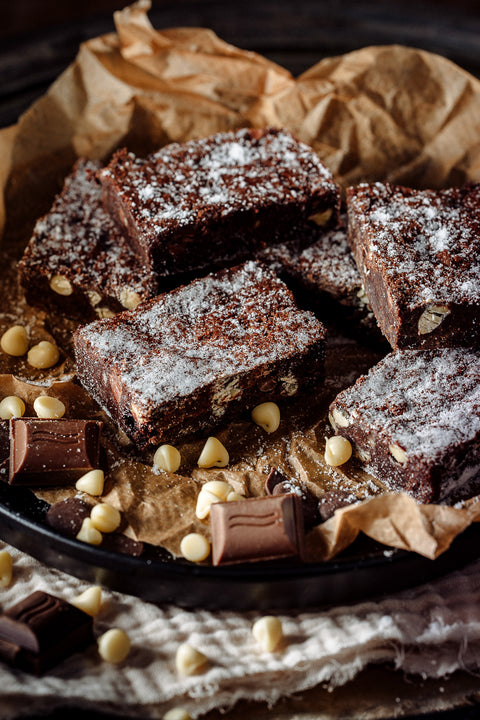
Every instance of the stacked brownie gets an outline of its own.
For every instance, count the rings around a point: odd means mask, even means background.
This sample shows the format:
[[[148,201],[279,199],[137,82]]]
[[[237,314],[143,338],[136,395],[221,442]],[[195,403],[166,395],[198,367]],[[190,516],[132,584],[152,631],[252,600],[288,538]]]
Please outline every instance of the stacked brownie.
[[[82,319],[109,316],[124,309],[132,309],[142,300],[152,297],[161,291],[214,269],[230,266],[252,257],[262,248],[293,238],[300,244],[308,242],[318,214],[325,214],[332,225],[338,220],[339,190],[330,173],[309,147],[293,138],[288,132],[274,129],[258,130],[245,129],[179,145],[174,143],[141,160],[125,150],[118,152],[104,170],[98,163],[84,160],[78,161],[48,214],[39,220],[19,266],[20,278],[30,304],[50,309],[58,308],[67,315]]]
[[[270,245],[293,240],[299,247],[308,243],[320,220],[326,228],[338,222],[340,195],[332,176],[310,148],[285,131],[244,129],[178,145],[172,144],[143,160],[122,149],[104,169],[88,161],[78,162],[48,215],[39,221],[19,267],[21,278],[31,304],[60,307],[68,314],[88,319],[94,314],[106,320],[123,307],[132,310],[144,299],[137,312],[119,314],[110,321],[82,328],[75,336],[78,375],[83,384],[139,446],[209,428],[262,400],[292,395],[322,378],[325,331],[312,314],[300,311],[286,287],[273,273],[252,262],[209,276],[154,299],[167,280],[172,284],[251,258]]]
[[[394,351],[351,387],[340,393],[330,407],[331,422],[335,430],[352,441],[360,458],[396,490],[404,490],[423,502],[457,496],[480,478],[480,184],[439,191],[419,190],[376,183],[360,185],[347,191],[349,241],[372,309],[379,325]]]
[[[79,160],[65,181],[62,192],[57,196],[49,213],[37,222],[31,239],[19,264],[20,281],[25,290],[27,301],[30,305],[59,309],[67,315],[84,319],[107,316],[126,308],[132,308],[141,301],[156,294],[157,282],[152,272],[146,269],[103,207],[101,190],[93,175],[100,167],[99,163],[85,160]]]

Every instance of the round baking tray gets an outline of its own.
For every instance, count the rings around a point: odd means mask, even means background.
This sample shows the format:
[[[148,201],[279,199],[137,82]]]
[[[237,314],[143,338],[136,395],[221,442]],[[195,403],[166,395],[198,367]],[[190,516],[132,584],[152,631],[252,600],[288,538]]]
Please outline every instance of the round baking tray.
[[[133,557],[116,553],[63,537],[46,525],[43,520],[48,505],[35,497],[30,490],[9,485],[2,482],[0,486],[0,538],[48,565],[96,584],[137,596],[149,601],[163,604],[167,603],[196,608],[243,610],[303,609],[349,603],[394,592],[426,582],[463,566],[480,556],[480,527],[474,524],[455,540],[450,549],[434,561],[412,553],[387,548],[362,537],[334,561],[311,564],[262,562],[226,567],[195,565],[174,559],[155,548],[147,546],[142,557]]]
[[[406,552],[386,548],[362,537],[335,560],[326,563],[306,564],[279,562],[216,568],[186,563],[148,547],[142,557],[130,557],[62,537],[43,522],[47,505],[25,488],[12,487],[0,481],[0,538],[45,563],[75,576],[158,603],[172,603],[186,607],[241,610],[302,609],[356,602],[418,585],[462,567],[480,556],[480,525],[473,525],[454,541],[450,549],[434,561]],[[326,55],[334,55],[377,42],[413,45],[443,54],[475,74],[480,76],[478,27],[480,20],[463,8],[440,7],[432,14],[428,5],[418,9],[415,18],[399,9],[401,23],[395,11],[378,7],[373,15],[371,5],[350,0],[335,9],[332,5],[323,21],[292,28],[290,20],[280,23],[278,3],[271,2],[254,16],[240,12],[233,23],[230,6],[218,3],[214,28],[221,37],[241,47],[256,50],[298,74]],[[3,82],[0,92],[0,127],[10,124],[39,96],[75,56],[80,41],[112,29],[111,17],[96,17],[27,34],[6,44],[0,57]],[[154,7],[150,16],[154,25],[169,27],[190,24],[184,11],[172,6],[166,16],[163,4],[156,17]],[[195,25],[212,25],[212,17],[199,17],[195,9]],[[430,30],[427,36],[423,33],[423,13],[428,20]]]

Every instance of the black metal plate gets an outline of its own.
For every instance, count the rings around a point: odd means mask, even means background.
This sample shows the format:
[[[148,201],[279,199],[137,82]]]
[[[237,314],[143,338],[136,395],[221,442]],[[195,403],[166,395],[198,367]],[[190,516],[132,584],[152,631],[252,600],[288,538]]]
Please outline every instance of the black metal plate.
[[[0,538],[45,563],[77,577],[157,603],[171,603],[187,607],[231,610],[304,609],[350,603],[415,586],[463,566],[480,556],[480,526],[474,525],[457,538],[449,550],[433,562],[414,553],[385,548],[367,538],[361,538],[338,558],[329,562],[303,565],[296,563],[254,563],[247,565],[214,568],[172,559],[147,546],[145,554],[137,558],[115,553],[62,537],[43,522],[47,505],[26,488],[17,488],[2,482],[0,486]]]
[[[44,523],[45,505],[28,490],[15,488],[0,482],[0,538],[48,564],[76,576],[159,603],[172,603],[192,607],[243,609],[280,609],[305,608],[353,602],[414,586],[461,567],[480,556],[480,527],[476,524],[462,534],[439,559],[431,561],[412,553],[390,550],[362,538],[333,562],[309,565],[259,563],[229,568],[196,566],[164,557],[153,549],[140,558],[127,557],[61,537]],[[272,0],[245,13],[243,4],[208,3],[201,7],[192,0],[180,8],[154,4],[150,17],[155,27],[196,24],[211,27],[223,38],[241,47],[261,52],[297,74],[327,55],[339,54],[369,44],[398,42],[440,52],[476,74],[480,74],[478,31],[480,19],[468,3],[462,2],[452,10],[448,3],[427,2],[411,10],[386,8],[368,0],[350,0],[338,5],[307,0],[293,27],[290,6]],[[0,57],[2,85],[0,89],[0,127],[9,124],[34,100],[75,56],[80,41],[113,29],[112,16],[98,14],[80,21],[44,28],[5,43]],[[422,32],[427,22],[429,34]]]

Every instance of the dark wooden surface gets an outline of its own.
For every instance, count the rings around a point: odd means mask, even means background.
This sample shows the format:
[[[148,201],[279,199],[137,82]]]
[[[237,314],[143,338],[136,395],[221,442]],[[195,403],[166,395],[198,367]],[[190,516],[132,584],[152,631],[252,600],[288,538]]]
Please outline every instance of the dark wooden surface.
[[[369,0],[300,0],[293,2],[278,0],[251,1],[199,0],[153,0],[150,18],[155,27],[194,26],[210,27],[223,39],[237,46],[259,52],[298,75],[323,58],[372,44],[400,43],[440,53],[480,77],[480,0],[404,0],[398,3]],[[124,3],[110,0],[85,0],[75,3],[63,0],[0,0],[0,126],[11,124],[48,86],[73,59],[81,41],[113,30],[112,11],[123,7]],[[480,717],[480,679],[463,672],[443,681],[408,680],[388,669],[373,668],[365,672],[351,684],[332,693],[319,688],[281,703],[270,711],[263,707],[244,704],[225,717],[234,720],[247,716],[252,720],[273,720],[362,717],[372,719],[402,718],[430,720],[469,720]],[[112,716],[71,708],[54,712],[49,720],[62,720],[67,716],[72,720],[112,720]],[[219,713],[211,713],[208,719],[219,720]]]

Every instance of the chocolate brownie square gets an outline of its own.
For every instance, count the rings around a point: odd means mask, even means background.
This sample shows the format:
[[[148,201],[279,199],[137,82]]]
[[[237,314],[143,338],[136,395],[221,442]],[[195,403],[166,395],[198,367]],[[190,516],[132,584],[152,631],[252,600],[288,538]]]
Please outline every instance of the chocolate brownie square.
[[[277,272],[292,288],[297,299],[303,306],[313,309],[321,320],[333,322],[342,325],[360,338],[378,341],[382,338],[362,284],[362,280],[352,255],[348,242],[345,217],[343,225],[325,232],[318,231],[311,245],[303,249],[294,243],[285,243],[269,248],[259,255],[262,261]]]
[[[341,392],[330,406],[330,420],[336,432],[348,438],[354,445],[358,454],[371,470],[395,490],[403,490],[422,502],[437,501],[458,493],[480,479],[480,352],[464,348],[440,348],[427,350],[405,350],[392,353],[372,368],[367,375],[361,376],[353,386]]]
[[[62,192],[57,196],[49,213],[37,222],[31,239],[19,264],[20,280],[25,290],[28,304],[48,309],[59,308],[68,315],[82,318],[107,316],[126,308],[133,308],[140,300],[154,296],[157,291],[157,283],[152,273],[144,267],[103,208],[101,188],[96,181],[93,173],[101,166],[97,163],[86,160],[81,160],[76,163],[71,174],[66,178]]]
[[[222,267],[251,258],[254,252],[265,246],[309,234],[319,215],[329,216],[332,224],[336,224],[340,199],[339,189],[330,172],[319,160],[311,148],[295,139],[285,130],[267,129],[261,130],[244,129],[234,132],[220,133],[204,139],[169,145],[143,160],[124,150],[115,154],[109,165],[97,173],[104,190],[105,204],[144,263],[160,277]]]
[[[107,411],[134,442],[141,446],[196,432],[209,430],[261,402],[291,396],[301,389],[311,387],[323,378],[325,329],[312,314],[298,309],[290,291],[273,273],[256,262],[250,261],[239,267],[218,272],[141,304],[136,310],[122,313],[111,319],[97,321],[78,329],[74,337],[78,377],[84,386]]]
[[[444,190],[417,190],[385,184],[376,183],[360,185],[347,191],[349,239],[357,265],[361,273],[368,298],[381,330],[393,348],[459,346],[477,346],[480,339],[480,184]]]

